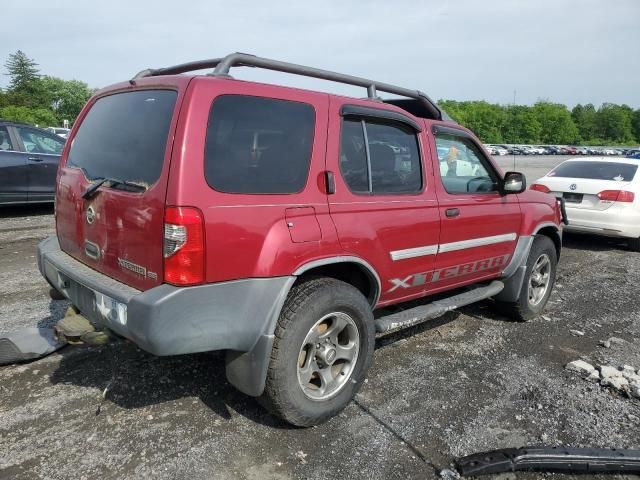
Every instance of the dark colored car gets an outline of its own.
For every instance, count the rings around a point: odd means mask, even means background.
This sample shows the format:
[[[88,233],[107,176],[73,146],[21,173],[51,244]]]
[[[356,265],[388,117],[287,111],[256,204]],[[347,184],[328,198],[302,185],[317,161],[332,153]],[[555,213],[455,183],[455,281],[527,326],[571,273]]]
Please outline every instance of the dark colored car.
[[[0,204],[53,202],[55,194],[56,175],[61,153],[66,139],[42,129],[26,124],[10,121],[0,120]]]

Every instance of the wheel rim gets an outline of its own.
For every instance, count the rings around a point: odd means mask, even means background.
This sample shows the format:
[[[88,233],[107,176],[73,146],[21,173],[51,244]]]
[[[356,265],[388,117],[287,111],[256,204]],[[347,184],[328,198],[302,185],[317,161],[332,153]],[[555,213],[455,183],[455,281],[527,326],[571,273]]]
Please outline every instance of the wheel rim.
[[[534,264],[530,274],[528,290],[528,296],[529,302],[533,307],[541,303],[548,291],[551,281],[551,260],[548,254],[541,254]]]
[[[325,400],[338,394],[344,387],[350,379],[359,355],[360,335],[355,322],[352,317],[343,312],[335,312],[323,316],[309,331],[302,345],[298,355],[297,370],[298,383],[306,396],[314,400]]]

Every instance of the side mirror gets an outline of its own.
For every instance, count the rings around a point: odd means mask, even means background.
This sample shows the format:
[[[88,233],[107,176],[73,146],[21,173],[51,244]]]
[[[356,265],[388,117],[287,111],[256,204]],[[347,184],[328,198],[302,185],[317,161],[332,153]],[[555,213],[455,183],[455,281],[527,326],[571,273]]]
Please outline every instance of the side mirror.
[[[526,179],[524,174],[517,172],[507,172],[504,177],[502,184],[502,190],[504,194],[521,193],[525,191],[527,186],[526,183]]]

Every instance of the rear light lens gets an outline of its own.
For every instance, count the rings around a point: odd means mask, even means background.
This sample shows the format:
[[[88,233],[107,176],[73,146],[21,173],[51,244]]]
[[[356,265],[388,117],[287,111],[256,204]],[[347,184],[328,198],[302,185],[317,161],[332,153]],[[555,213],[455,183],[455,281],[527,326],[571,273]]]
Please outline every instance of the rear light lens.
[[[601,200],[605,201],[620,202],[625,202],[630,203],[634,201],[635,196],[633,192],[626,191],[620,190],[606,190],[597,194],[597,197]]]
[[[205,264],[205,244],[203,216],[199,209],[191,207],[168,207],[165,211],[163,251],[164,259],[164,282],[176,285],[192,285],[204,282]]]
[[[530,189],[538,191],[545,193],[550,193],[551,191],[549,188],[544,185],[535,183],[530,186]]]

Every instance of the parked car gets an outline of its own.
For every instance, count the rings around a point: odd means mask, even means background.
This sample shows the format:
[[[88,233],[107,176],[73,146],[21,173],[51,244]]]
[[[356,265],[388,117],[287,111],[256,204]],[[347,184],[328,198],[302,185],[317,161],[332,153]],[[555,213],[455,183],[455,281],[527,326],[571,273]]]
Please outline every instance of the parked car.
[[[22,123],[0,120],[0,204],[11,204],[53,202],[55,193],[56,175],[58,165],[65,140],[45,130]]]
[[[103,89],[92,97],[79,116],[62,157],[56,205],[56,235],[40,243],[38,257],[41,274],[81,312],[58,322],[56,331],[90,341],[96,338],[86,318],[159,356],[226,349],[226,371],[229,382],[248,395],[257,396],[273,412],[296,426],[315,425],[337,414],[350,402],[364,380],[373,357],[375,333],[408,327],[477,300],[493,297],[496,308],[517,321],[534,318],[542,312],[553,287],[561,243],[561,210],[555,197],[527,190],[522,173],[503,173],[470,131],[447,119],[438,106],[419,91],[245,54],[233,54],[224,58],[142,72],[131,80]],[[368,87],[368,100],[232,79],[230,67],[252,66]],[[439,299],[375,319],[372,310],[437,294]],[[184,75],[204,67],[215,68],[211,75]],[[378,102],[381,91],[405,97]],[[78,334],[78,325],[88,325],[86,333]]]
[[[631,150],[626,156],[626,158],[636,159],[640,159],[640,150]]]
[[[71,129],[59,127],[48,127],[44,130],[47,130],[61,137],[66,139]]]
[[[638,174],[639,163],[631,159],[610,159],[601,157],[596,158],[569,160],[562,163],[546,175],[535,182],[530,188],[546,193],[550,193],[565,200],[569,225],[565,227],[566,231],[585,233],[593,233],[607,236],[626,238],[632,250],[640,251],[640,174]]]

